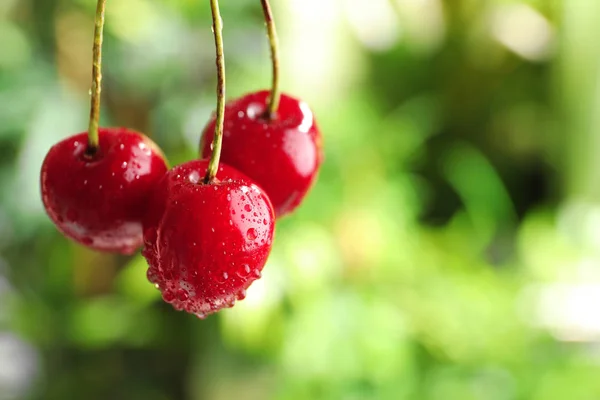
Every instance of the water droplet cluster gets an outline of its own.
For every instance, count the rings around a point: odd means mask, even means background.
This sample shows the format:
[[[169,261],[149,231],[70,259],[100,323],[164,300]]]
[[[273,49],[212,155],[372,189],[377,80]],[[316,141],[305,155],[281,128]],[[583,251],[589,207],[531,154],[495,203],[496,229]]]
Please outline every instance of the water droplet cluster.
[[[149,219],[144,231],[145,245],[143,253],[149,263],[148,278],[161,292],[163,300],[178,310],[183,310],[202,318],[221,309],[231,307],[238,301],[245,298],[247,289],[253,281],[261,277],[261,272],[271,249],[274,231],[274,210],[267,195],[247,177],[222,163],[214,182],[207,184],[203,181],[208,164],[207,159],[185,163],[172,169],[157,188],[151,202],[151,213],[160,217]]]

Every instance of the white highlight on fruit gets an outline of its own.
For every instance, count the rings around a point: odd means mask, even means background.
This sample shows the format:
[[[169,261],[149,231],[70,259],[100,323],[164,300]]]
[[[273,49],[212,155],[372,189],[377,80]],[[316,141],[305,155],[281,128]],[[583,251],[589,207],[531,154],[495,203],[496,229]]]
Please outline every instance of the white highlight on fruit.
[[[311,127],[313,126],[314,118],[313,114],[308,104],[303,101],[299,103],[299,107],[301,110],[303,115],[303,119],[301,123],[298,127],[299,132],[308,133]]]

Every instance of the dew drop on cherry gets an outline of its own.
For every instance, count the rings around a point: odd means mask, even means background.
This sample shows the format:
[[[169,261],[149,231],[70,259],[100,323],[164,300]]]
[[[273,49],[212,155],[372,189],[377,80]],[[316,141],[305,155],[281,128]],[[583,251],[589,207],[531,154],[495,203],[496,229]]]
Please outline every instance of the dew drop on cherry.
[[[179,289],[177,293],[177,299],[182,302],[188,300],[189,298],[188,292],[182,289]]]
[[[193,184],[197,184],[200,180],[200,176],[198,172],[199,171],[194,171],[190,173],[188,177],[189,181]]]
[[[246,235],[248,240],[252,241],[256,240],[257,236],[256,230],[253,228],[251,228],[247,230]]]
[[[162,296],[165,302],[170,303],[174,301],[175,299],[175,294],[174,292],[170,290],[167,290],[163,292]]]

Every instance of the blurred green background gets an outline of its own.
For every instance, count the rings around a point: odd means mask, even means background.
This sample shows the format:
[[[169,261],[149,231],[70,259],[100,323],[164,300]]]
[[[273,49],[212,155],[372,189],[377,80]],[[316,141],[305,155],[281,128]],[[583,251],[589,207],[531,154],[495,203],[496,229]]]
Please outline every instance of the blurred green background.
[[[158,291],[145,280],[145,260],[95,253],[60,236],[44,213],[39,196],[39,169],[51,144],[87,128],[94,0],[0,0],[0,399],[65,399],[222,400],[237,399],[596,400],[600,398],[600,103],[600,2],[596,0],[273,0],[282,46],[283,89],[311,104],[324,135],[326,160],[317,183],[299,212],[280,222],[270,262],[243,302],[204,321],[176,311],[161,302]],[[103,125],[125,125],[146,132],[163,148],[173,165],[195,157],[199,135],[215,104],[214,52],[208,0],[118,0],[108,2],[104,57]],[[222,0],[229,99],[270,84],[269,58],[259,0]]]

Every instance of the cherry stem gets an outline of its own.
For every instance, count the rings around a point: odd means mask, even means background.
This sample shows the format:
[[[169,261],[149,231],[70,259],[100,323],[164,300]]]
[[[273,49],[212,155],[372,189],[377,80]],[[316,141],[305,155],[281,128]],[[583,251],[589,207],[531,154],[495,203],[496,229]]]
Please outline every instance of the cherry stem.
[[[93,48],[92,77],[90,116],[88,130],[88,143],[87,154],[92,155],[96,152],[99,144],[99,126],[100,108],[101,90],[102,72],[101,68],[102,62],[102,52],[103,34],[105,18],[105,10],[106,0],[98,0],[95,18],[95,24]]]
[[[217,102],[215,132],[214,135],[212,153],[205,178],[205,183],[210,183],[216,175],[218,170],[222,144],[224,121],[225,99],[226,89],[225,66],[222,31],[222,20],[220,14],[218,0],[210,0],[210,4],[212,13],[213,25],[213,29],[216,51],[217,81]]]
[[[278,39],[274,19],[269,0],[261,0],[270,47],[272,66],[272,88],[266,117],[269,119],[275,119],[281,95],[279,85],[279,50]]]

